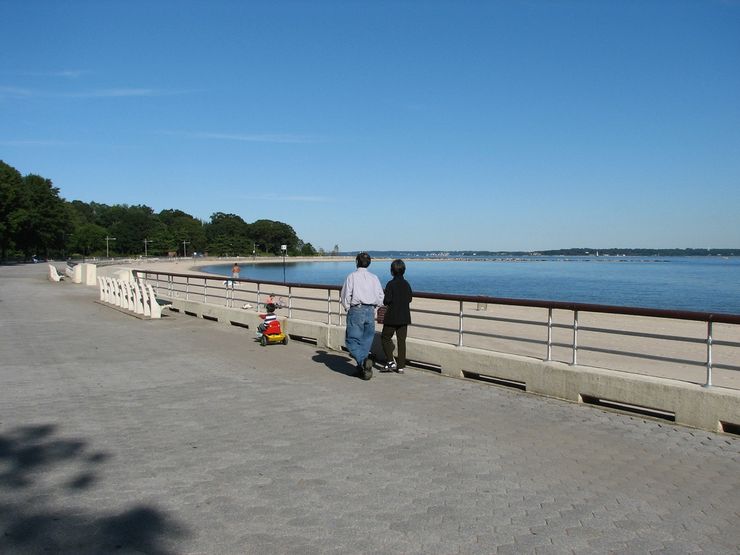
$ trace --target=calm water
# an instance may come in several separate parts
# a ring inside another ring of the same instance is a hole
[[[481,261],[439,260],[432,261],[407,259],[406,277],[416,291],[579,302],[628,306],[735,313],[740,315],[740,258],[702,257],[641,258],[635,257],[523,257],[518,259]],[[346,274],[354,269],[354,262],[288,262],[285,267],[285,280],[291,282],[341,285]],[[241,262],[243,278],[283,282],[283,264],[253,264]],[[390,261],[374,261],[369,269],[379,276],[383,285],[390,277]],[[230,276],[231,263],[206,267],[202,270]]]

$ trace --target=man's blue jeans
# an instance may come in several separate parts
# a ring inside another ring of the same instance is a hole
[[[358,305],[350,307],[347,316],[345,339],[345,344],[351,356],[360,364],[368,357],[373,342],[375,331],[375,306]]]

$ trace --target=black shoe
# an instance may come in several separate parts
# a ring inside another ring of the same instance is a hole
[[[371,380],[373,372],[372,371],[373,366],[373,362],[369,356],[363,361],[362,368],[362,374],[361,376],[363,380]]]

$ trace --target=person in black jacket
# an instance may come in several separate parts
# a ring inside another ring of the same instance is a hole
[[[384,370],[403,373],[406,362],[406,347],[407,327],[411,323],[410,306],[412,299],[412,291],[411,287],[404,277],[406,267],[404,261],[396,258],[391,264],[390,270],[393,277],[386,285],[384,292],[384,304],[387,308],[385,313],[381,335],[382,347],[387,360]],[[398,356],[393,360],[394,344],[392,339],[395,332],[398,345]]]

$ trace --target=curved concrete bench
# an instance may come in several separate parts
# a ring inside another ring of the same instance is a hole
[[[125,279],[106,277],[98,277],[100,301],[148,318],[158,319],[162,317],[162,310],[157,300],[152,285],[141,281],[129,281]]]
[[[49,280],[55,282],[59,282],[63,280],[63,277],[59,275],[58,271],[57,270],[53,265],[49,264]]]

